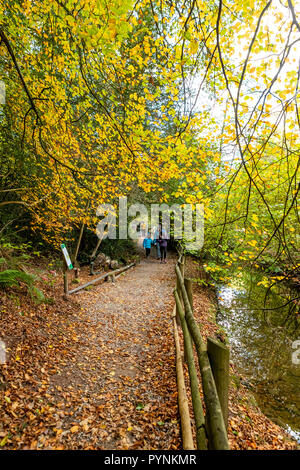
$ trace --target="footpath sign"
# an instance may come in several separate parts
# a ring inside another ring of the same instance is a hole
[[[62,244],[60,245],[63,253],[66,264],[69,270],[73,269],[73,266],[69,255],[66,247],[65,244]]]

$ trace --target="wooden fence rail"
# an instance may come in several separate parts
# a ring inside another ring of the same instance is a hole
[[[75,293],[91,285],[93,285],[99,282],[104,279],[109,279],[110,277],[113,281],[114,280],[121,274],[129,269],[134,266],[135,266],[135,262],[130,264],[124,267],[106,273],[92,280],[87,283],[72,290],[68,290],[68,287],[66,279],[66,273],[64,276],[64,290],[65,294],[69,295],[73,293]]]
[[[189,408],[185,384],[180,345],[177,322],[176,323],[175,306],[174,308],[173,323],[174,329],[174,333],[176,356],[176,370],[177,378],[178,400],[179,413],[181,418],[181,430],[183,445],[184,450],[194,450],[194,447]]]
[[[229,362],[229,351],[227,347],[215,340],[209,338],[206,346],[194,317],[193,313],[192,288],[191,281],[184,278],[184,255],[180,255],[175,269],[177,282],[174,291],[176,310],[176,324],[180,322],[183,332],[185,355],[188,367],[196,432],[197,449],[204,450],[204,449],[229,450],[227,432],[228,408]],[[205,419],[200,396],[197,369],[194,361],[193,342],[197,353],[199,368],[201,376],[203,393],[206,412]]]

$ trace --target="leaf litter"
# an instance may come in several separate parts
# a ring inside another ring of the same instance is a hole
[[[170,320],[174,279],[173,261],[164,266],[153,260],[140,264],[113,283],[102,283],[88,292],[83,290],[67,299],[61,296],[61,279],[48,289],[55,301],[52,305],[45,304],[35,305],[28,297],[25,290],[18,291],[20,301],[16,304],[11,292],[4,292],[1,304],[0,338],[6,343],[7,362],[1,365],[0,385],[1,403],[0,446],[6,449],[179,449],[181,444],[178,418],[176,378],[172,324]]]

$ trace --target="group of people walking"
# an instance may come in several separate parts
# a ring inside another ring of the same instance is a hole
[[[147,259],[150,255],[151,247],[156,246],[157,259],[161,261],[161,263],[166,263],[167,249],[167,245],[168,241],[166,232],[161,225],[155,230],[153,234],[153,238],[152,239],[150,231],[143,241],[143,246],[145,249],[145,253]]]

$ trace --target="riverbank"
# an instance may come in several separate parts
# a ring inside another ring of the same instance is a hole
[[[284,429],[277,425],[261,412],[257,404],[253,393],[249,390],[247,380],[239,372],[231,359],[230,364],[229,416],[229,421],[228,432],[230,447],[233,450],[290,450],[299,448],[296,442],[287,433]],[[185,276],[200,281],[193,284],[193,291],[194,313],[197,322],[200,324],[201,332],[204,338],[210,336],[218,339],[224,342],[227,341],[225,331],[217,324],[216,319],[217,310],[218,306],[216,293],[214,289],[205,285],[205,274],[198,261],[188,258],[186,264]]]

